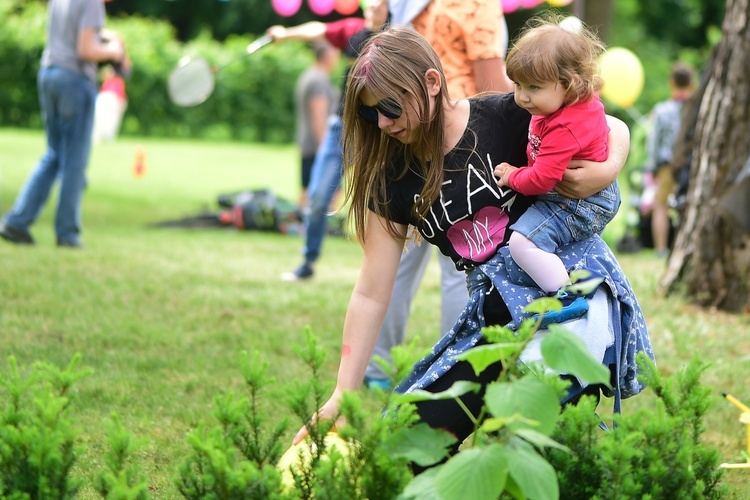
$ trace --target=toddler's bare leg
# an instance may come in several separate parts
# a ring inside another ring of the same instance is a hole
[[[564,264],[556,254],[547,252],[537,247],[534,243],[521,233],[514,232],[509,241],[510,253],[518,265],[525,270],[541,289],[548,293],[557,292],[560,288],[569,283],[569,276]]]

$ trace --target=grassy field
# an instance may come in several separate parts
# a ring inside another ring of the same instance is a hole
[[[265,403],[279,418],[288,413],[281,396],[292,382],[309,376],[293,347],[302,344],[308,325],[329,352],[326,378],[333,383],[345,308],[358,271],[361,252],[356,242],[338,238],[327,238],[315,281],[298,284],[282,283],[277,277],[300,263],[300,237],[222,229],[160,229],[149,227],[154,223],[216,209],[217,194],[267,186],[293,201],[298,193],[297,153],[294,147],[125,139],[95,146],[88,173],[89,184],[84,199],[84,251],[56,249],[52,225],[54,199],[32,229],[38,244],[32,248],[0,244],[0,370],[5,370],[7,356],[15,355],[23,367],[40,360],[66,366],[75,353],[82,353],[82,365],[95,373],[79,382],[72,412],[80,437],[81,452],[75,471],[87,484],[102,465],[103,419],[116,412],[127,429],[148,442],[135,457],[150,480],[153,498],[177,498],[172,481],[178,463],[188,449],[186,434],[202,420],[212,422],[213,397],[225,391],[242,391],[238,354],[244,350],[261,352],[276,380]],[[750,317],[694,308],[677,296],[661,297],[654,291],[665,264],[650,252],[618,256],[644,309],[659,366],[667,375],[676,372],[695,354],[712,363],[702,380],[717,396],[707,418],[705,439],[720,449],[724,462],[740,461],[739,451],[746,447],[746,432],[737,410],[720,396],[727,391],[750,405]],[[6,212],[45,146],[41,133],[0,129],[0,204]],[[408,332],[426,346],[436,339],[439,307],[439,267],[433,262],[414,304]],[[739,499],[749,494],[750,472],[734,470],[725,475]],[[131,170],[137,148],[145,150],[146,176],[137,179]],[[649,393],[623,402],[625,413],[649,406],[652,399]],[[82,498],[98,497],[88,486],[81,493]],[[607,414],[612,402],[604,399],[600,409]]]

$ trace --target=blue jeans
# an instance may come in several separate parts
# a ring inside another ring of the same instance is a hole
[[[13,228],[26,231],[34,223],[45,204],[55,181],[60,179],[60,190],[55,222],[55,230],[58,241],[69,243],[80,243],[81,219],[81,202],[85,181],[85,170],[90,157],[94,111],[97,89],[95,82],[72,70],[52,66],[40,69],[37,78],[40,105],[45,125],[47,149],[21,191],[12,209],[6,217],[5,224]]]
[[[341,120],[339,116],[330,116],[328,124],[328,129],[316,153],[315,160],[312,167],[310,182],[308,189],[309,203],[309,212],[305,220],[305,246],[303,251],[306,261],[311,263],[316,261],[320,254],[323,241],[327,233],[327,220],[329,206],[341,182],[343,162],[343,155],[341,143]]]
[[[547,252],[554,252],[559,248],[575,241],[582,241],[595,234],[601,234],[605,227],[615,216],[621,203],[621,197],[617,180],[603,190],[585,199],[580,200],[567,198],[555,192],[551,192],[538,197],[530,208],[510,228],[524,235],[538,247]]]

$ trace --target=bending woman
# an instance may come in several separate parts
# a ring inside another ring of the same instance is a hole
[[[488,369],[477,378],[465,363],[457,363],[453,356],[482,342],[481,327],[489,325],[507,325],[519,320],[522,307],[542,293],[528,276],[513,265],[506,248],[511,226],[534,200],[498,185],[492,171],[500,162],[524,162],[530,115],[515,104],[513,94],[493,95],[451,101],[439,59],[427,41],[412,29],[392,28],[373,37],[361,53],[350,73],[344,115],[344,170],[347,200],[352,203],[349,214],[364,250],[362,267],[347,309],[338,377],[334,393],[313,418],[330,418],[337,415],[342,392],[359,389],[392,293],[394,280],[409,226],[414,226],[427,243],[435,245],[466,272],[472,298],[453,329],[437,343],[432,354],[416,365],[413,373],[396,389],[403,392],[418,389],[440,391],[460,379],[490,383],[500,371]],[[630,320],[641,314],[618,265],[604,242],[597,236],[561,249],[559,254],[570,268],[584,264],[605,277],[617,305],[626,304],[627,308],[612,307],[615,327],[625,312]],[[627,127],[620,120],[610,119],[610,158],[604,163],[582,162],[578,169],[570,169],[556,189],[571,197],[584,198],[611,184],[625,161],[629,138]],[[474,429],[469,419],[454,400],[418,404],[419,416],[431,426],[450,430],[461,441]],[[516,295],[506,294],[494,279],[513,267],[515,274],[511,278],[522,286],[513,286]],[[481,409],[482,395],[471,395],[463,401],[475,414]],[[303,427],[293,441],[297,444],[308,432]],[[606,323],[601,330],[609,336]]]

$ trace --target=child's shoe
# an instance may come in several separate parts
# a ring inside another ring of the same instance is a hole
[[[541,329],[545,328],[550,324],[563,322],[579,318],[585,315],[589,308],[587,300],[581,295],[567,292],[565,288],[561,288],[555,296],[562,304],[562,309],[558,311],[548,311],[543,316],[539,328]],[[539,319],[536,314],[534,320]]]
[[[387,392],[391,390],[391,383],[390,379],[384,378],[383,379],[366,376],[365,375],[363,383],[370,390],[376,390],[376,389]]]

